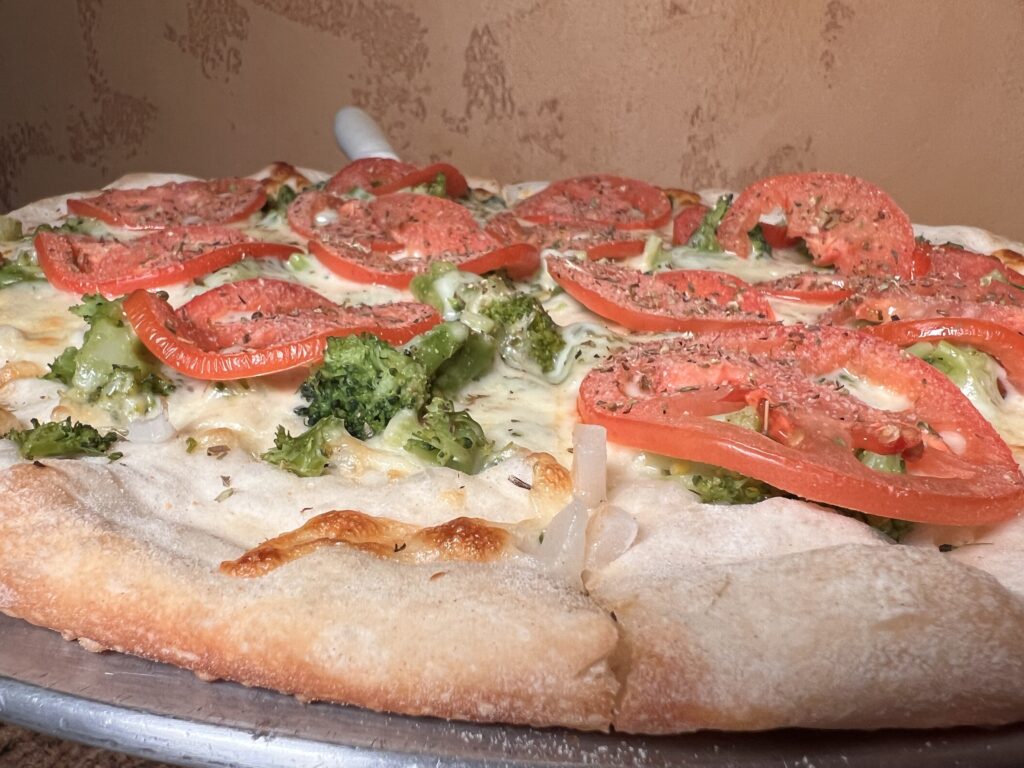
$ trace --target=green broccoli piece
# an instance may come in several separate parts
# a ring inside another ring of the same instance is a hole
[[[906,351],[920,358],[947,376],[975,406],[983,410],[1001,404],[1003,397],[1000,392],[998,380],[998,365],[990,356],[972,347],[953,345],[943,340],[937,343],[921,342],[908,347]]]
[[[284,216],[290,204],[294,201],[297,196],[297,192],[289,185],[285,184],[280,187],[276,196],[268,195],[266,202],[261,210],[261,215],[266,216],[273,214]]]
[[[430,377],[422,363],[369,334],[328,338],[322,365],[301,385],[300,394],[309,404],[295,410],[310,427],[328,416],[337,416],[351,435],[360,439],[367,439],[385,428],[390,418],[401,409],[410,408],[418,412],[429,399]]]
[[[444,197],[447,193],[447,181],[445,173],[438,173],[435,177],[433,181],[426,185],[425,193],[433,196]]]
[[[466,285],[482,282],[482,278],[473,274],[459,271],[453,264],[446,262],[433,262],[427,271],[415,276],[410,283],[410,290],[416,300],[434,307],[447,319],[456,319],[465,307],[465,303],[457,297],[456,293]]]
[[[866,450],[862,450],[857,453],[858,460],[866,466],[876,471],[897,474],[901,474],[905,472],[905,462],[899,454],[880,454]]]
[[[503,360],[512,367],[522,370],[548,373],[554,368],[555,360],[566,344],[560,327],[552,320],[537,297],[516,290],[508,280],[496,274],[485,278],[458,271],[449,264],[434,264],[428,272],[414,278],[410,287],[416,299],[436,307],[448,320],[459,319],[474,331],[492,337]]]
[[[438,369],[433,380],[433,391],[446,397],[453,397],[469,382],[477,380],[489,371],[493,366],[497,348],[494,339],[490,336],[469,330],[469,334],[462,346],[446,361]]]
[[[489,337],[471,330],[461,322],[451,321],[439,325],[415,338],[404,347],[404,351],[420,363],[432,380],[432,390],[449,397],[455,395],[468,383],[479,378],[492,368],[496,349],[493,340]]]
[[[705,216],[686,244],[689,247],[704,252],[719,252],[723,250],[716,236],[716,230],[731,204],[733,197],[730,193],[719,197],[714,207]]]
[[[65,421],[40,423],[36,418],[31,420],[31,428],[23,430],[12,430],[3,436],[16,444],[22,457],[30,460],[42,457],[108,456],[112,461],[122,457],[121,453],[108,453],[111,446],[119,439],[118,435],[112,432],[101,434],[92,426],[78,422],[73,422],[69,416]]]
[[[9,216],[4,215],[0,215],[0,241],[13,241],[23,238],[22,224],[19,220]]]
[[[34,230],[34,234],[45,232],[61,234],[82,234],[93,235],[100,234],[104,228],[99,223],[94,220],[71,216],[66,218],[64,222],[56,226],[48,224],[41,224]]]
[[[319,421],[312,427],[301,434],[293,437],[283,426],[278,426],[274,442],[274,448],[262,454],[261,458],[265,461],[279,466],[301,477],[314,477],[322,475],[328,464],[328,460],[343,438],[348,436],[342,420],[332,416],[327,416]]]
[[[524,370],[538,365],[542,373],[549,373],[554,367],[556,358],[565,346],[560,328],[551,318],[537,299],[527,294],[516,293],[506,298],[496,299],[482,306],[482,314],[497,323],[500,329],[497,334],[502,358],[513,367]]]
[[[0,288],[5,288],[18,283],[33,281],[42,281],[46,279],[34,256],[33,251],[22,251],[13,258],[1,262],[0,267]]]
[[[773,252],[771,245],[767,242],[760,224],[750,230],[748,234],[755,257],[770,257]]]
[[[70,388],[66,395],[74,400],[99,405],[115,416],[129,419],[147,412],[156,405],[158,397],[168,395],[175,388],[171,382],[159,375],[157,363],[135,335],[130,325],[125,321],[120,300],[108,300],[97,294],[83,297],[83,303],[71,308],[71,312],[85,319],[89,325],[80,348],[68,347],[50,365],[50,371],[44,378],[59,381]]]
[[[780,495],[778,491],[765,483],[728,470],[716,469],[710,473],[694,474],[683,478],[684,485],[699,496],[703,503],[723,505],[754,504],[772,496]]]
[[[859,521],[876,529],[898,543],[915,527],[912,522],[837,508],[833,508],[837,511],[846,516]]]
[[[405,444],[406,450],[422,459],[469,474],[475,474],[482,469],[493,447],[493,443],[487,439],[481,427],[467,411],[455,411],[451,401],[441,398],[434,398],[426,407],[419,426]]]

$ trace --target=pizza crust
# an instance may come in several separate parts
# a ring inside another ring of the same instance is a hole
[[[618,640],[611,618],[583,595],[524,561],[398,563],[343,546],[318,551],[289,563],[260,578],[238,579],[220,574],[218,564],[241,554],[236,545],[202,532],[162,521],[153,503],[120,481],[117,471],[99,463],[55,462],[53,466],[24,464],[7,469],[0,480],[0,611],[105,647],[183,666],[206,678],[224,678],[319,699],[408,714],[606,730],[617,684],[607,661]]]
[[[704,508],[678,515],[650,505],[637,512],[641,531],[635,547],[588,581],[589,594],[615,616],[623,637],[614,662],[623,683],[613,721],[616,728],[630,732],[669,733],[702,729],[759,730],[792,726],[830,728],[932,727],[1013,722],[1024,718],[1024,602],[990,576],[937,553],[865,538],[852,520],[834,517],[852,526],[827,525],[794,502],[776,500],[749,507]],[[782,537],[757,536],[771,514]],[[735,547],[715,546],[716,541],[737,543]]]

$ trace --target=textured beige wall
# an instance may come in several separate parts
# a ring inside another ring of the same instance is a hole
[[[333,112],[344,103],[360,104],[378,118],[400,151],[412,161],[451,160],[468,172],[517,181],[607,169],[679,186],[740,186],[760,175],[807,168],[860,174],[887,188],[918,222],[974,223],[1024,240],[1024,3],[1017,0],[682,0],[559,2],[539,0],[389,0],[0,0],[0,69],[5,83],[0,128],[0,207],[14,206],[47,194],[99,185],[129,170],[174,170],[202,175],[246,173],[276,158],[331,170],[343,164],[330,130]]]

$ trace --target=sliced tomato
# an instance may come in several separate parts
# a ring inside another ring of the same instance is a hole
[[[986,255],[949,245],[937,246],[919,240],[916,245],[915,256],[920,266],[920,275],[949,282],[961,282],[967,284],[988,285],[993,279],[1002,280],[1019,287],[1024,287],[1024,275],[1007,266],[995,256]]]
[[[300,249],[294,246],[255,240],[232,228],[219,226],[171,227],[124,242],[108,239],[44,232],[37,235],[34,242],[40,266],[50,283],[59,289],[79,294],[100,292],[106,296],[118,296],[136,289],[161,287],[197,278],[246,258],[286,258]]]
[[[606,426],[611,441],[683,459],[711,463],[761,480],[803,498],[877,515],[938,524],[969,525],[997,522],[1015,516],[1024,504],[1024,480],[1010,451],[991,426],[943,374],[886,342],[854,331],[824,327],[770,325],[737,327],[692,339],[680,338],[632,347],[587,375],[581,385],[578,404],[582,421]],[[837,385],[831,375],[841,370],[890,390],[905,402],[905,409],[890,411],[871,407]],[[860,449],[903,456],[907,474],[878,472],[856,458]],[[762,416],[761,432],[712,418],[750,405]]]
[[[937,318],[918,320],[902,320],[861,328],[862,331],[904,347],[921,342],[931,342],[946,341],[953,344],[968,345],[995,358],[1005,370],[1011,383],[1018,389],[1024,389],[1024,335],[1003,325],[982,318]]]
[[[451,164],[438,163],[419,168],[410,164],[387,158],[364,158],[355,161],[344,167],[327,182],[323,191],[340,196],[347,195],[357,188],[379,196],[408,189],[419,185],[432,183],[439,174],[444,174],[446,193],[451,198],[464,197],[468,192],[468,184],[463,174]]]
[[[415,165],[388,158],[369,157],[355,160],[344,167],[328,180],[323,188],[324,192],[340,196],[348,195],[356,189],[361,189],[367,192],[374,193],[380,188],[390,184],[416,170]]]
[[[462,270],[480,273],[504,268],[513,279],[524,279],[536,272],[540,264],[538,247],[525,243],[505,245],[481,229],[469,211],[455,202],[427,195],[401,194],[386,195],[370,201],[346,200],[320,192],[308,192],[299,196],[289,209],[288,218],[293,229],[310,239],[310,249],[325,266],[346,279],[405,288],[414,276],[427,270],[432,262],[441,261],[452,263]]]
[[[671,215],[671,203],[665,193],[656,187],[641,181],[610,175],[592,175],[556,181],[541,191],[523,200],[514,207],[514,214],[520,218],[540,224],[558,224],[571,225],[582,224],[607,226],[622,230],[655,229],[665,226]]]
[[[757,182],[744,190],[732,204],[718,228],[718,239],[724,248],[746,259],[750,251],[749,231],[759,223],[760,217],[780,208],[786,217],[786,237],[802,239],[818,265],[834,265],[841,273],[884,274],[909,278],[913,271],[914,234],[909,218],[884,191],[861,179],[840,174],[805,173],[771,177]]]
[[[712,270],[670,270],[654,273],[655,279],[670,285],[689,299],[706,299],[721,307],[737,306],[741,311],[770,320],[774,320],[774,314],[769,304],[758,288],[731,274]]]
[[[774,320],[770,307],[754,293],[738,290],[730,275],[728,280],[718,277],[721,273],[708,273],[688,279],[689,271],[681,271],[673,277],[662,279],[620,266],[555,257],[547,260],[548,273],[571,296],[598,315],[635,331],[709,331],[728,327],[738,323],[765,323]]]
[[[763,237],[769,246],[774,249],[791,249],[797,247],[801,242],[801,238],[797,237],[790,237],[787,233],[787,228],[783,225],[778,225],[761,222],[760,226]]]
[[[702,204],[696,204],[683,207],[673,220],[673,230],[672,243],[676,245],[683,245],[687,243],[699,227],[710,208]]]
[[[756,284],[756,288],[768,297],[788,301],[824,305],[835,304],[852,296],[859,282],[853,278],[832,273],[814,272],[806,272]]]
[[[260,210],[267,200],[261,181],[248,178],[223,178],[204,181],[175,182],[138,189],[109,189],[96,196],[85,198],[70,198],[67,203],[69,213],[101,220],[113,226],[131,229],[158,229],[166,227],[229,223],[245,219]]]
[[[337,305],[308,288],[284,280],[254,279],[223,285],[198,296],[176,310],[158,294],[137,290],[124,300],[124,312],[140,340],[161,362],[191,377],[206,380],[227,380],[271,374],[316,362],[321,358],[328,337],[368,332],[392,344],[402,344],[441,321],[435,309],[412,301],[378,305]]]
[[[875,324],[903,320],[920,320],[934,318],[965,318],[984,319],[1004,326],[1018,332],[1024,332],[1024,291],[1006,283],[995,281],[985,285],[977,284],[953,283],[941,278],[927,278],[907,283],[880,281],[842,302],[822,316],[821,321],[828,324],[841,325],[857,321]]]
[[[634,231],[620,231],[605,226],[583,225],[572,226],[554,225],[541,225],[518,220],[513,213],[503,212],[491,218],[484,229],[500,242],[508,244],[531,243],[539,249],[582,250],[592,259],[622,259],[643,254],[646,240],[637,238]]]

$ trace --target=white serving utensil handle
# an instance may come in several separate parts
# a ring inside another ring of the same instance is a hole
[[[399,158],[375,120],[359,107],[343,107],[336,114],[334,121],[334,132],[337,143],[344,153],[352,160],[374,157],[388,158],[398,160]]]

